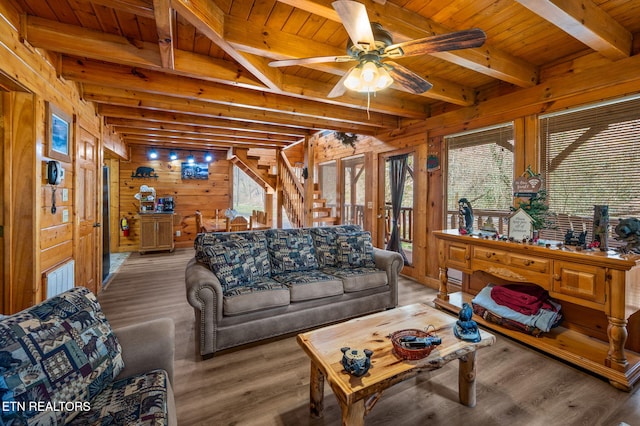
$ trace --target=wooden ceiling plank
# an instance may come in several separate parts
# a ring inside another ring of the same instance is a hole
[[[90,93],[85,89],[82,94],[86,100],[95,102],[99,104],[107,104],[114,109],[106,113],[104,109],[106,105],[99,105],[99,114],[104,115],[118,116],[118,110],[124,107],[136,107],[149,110],[167,111],[173,113],[193,114],[209,119],[222,119],[226,121],[237,121],[239,127],[246,125],[245,120],[258,124],[270,124],[278,126],[288,126],[301,130],[332,130],[359,133],[365,135],[371,135],[379,131],[380,127],[370,125],[366,122],[360,123],[343,122],[329,119],[302,117],[262,110],[247,110],[243,108],[237,108],[214,104],[207,102],[183,99],[146,93],[131,93],[124,89],[116,89],[122,92],[123,96]],[[194,122],[199,118],[194,116]]]
[[[268,87],[275,90],[279,88],[280,71],[268,67],[260,61],[256,61],[239,52],[223,38],[225,13],[212,2],[207,0],[171,0],[172,7],[187,20],[197,29],[204,34],[230,56]]]
[[[273,134],[279,137],[287,137],[295,139],[302,137],[309,133],[306,129],[300,128],[250,122],[242,122],[235,120],[227,120],[223,118],[218,118],[214,120],[208,117],[202,117],[195,115],[151,110],[128,107],[119,107],[118,111],[116,115],[106,106],[102,106],[104,112],[111,112],[110,115],[105,116],[106,124],[119,125],[126,123],[130,126],[136,123],[142,125],[147,122],[149,126],[178,125],[208,129],[226,130],[230,131],[252,133],[262,133]]]
[[[577,1],[573,0],[516,0],[522,5],[531,11],[560,28],[572,36],[609,59],[616,60],[622,59],[630,56],[634,36],[609,15],[590,0]]]
[[[148,18],[154,19],[153,0],[77,0],[80,1],[84,1],[96,4],[123,11]]]
[[[170,0],[153,0],[154,10],[154,15],[158,36],[158,42],[162,65],[165,68],[174,69],[173,22],[173,13],[170,4]]]
[[[131,129],[137,129],[141,131],[153,130],[158,131],[160,130],[172,132],[204,134],[212,136],[226,136],[241,137],[249,139],[271,140],[289,143],[300,140],[301,136],[290,136],[273,133],[249,131],[240,130],[225,128],[218,126],[217,128],[174,123],[145,120],[138,120],[118,118],[111,118],[107,117],[106,123],[114,127],[123,131]]]
[[[234,138],[241,141],[270,143],[276,146],[286,146],[298,140],[284,140],[270,139],[257,136],[253,136],[239,135],[231,132],[225,133],[219,133],[199,132],[189,131],[185,132],[176,130],[166,129],[155,129],[135,127],[119,126],[112,127],[120,134],[124,136],[129,135],[136,135],[159,136],[190,139],[224,139]]]
[[[223,147],[227,148],[241,146],[244,148],[275,148],[271,145],[258,143],[246,143],[230,141],[223,141],[209,142],[203,141],[201,142],[185,140],[178,140],[163,138],[150,138],[130,136],[122,139],[125,143],[133,145],[147,145],[157,147],[171,147],[189,150],[189,147],[200,150],[213,149]]]
[[[498,79],[503,80],[521,87],[530,87],[536,84],[538,80],[538,68],[491,46],[486,43],[483,47],[442,53],[432,54],[442,59]],[[389,2],[384,4],[371,0],[363,0],[368,12],[370,20],[381,23],[385,29],[392,32],[398,42],[452,32],[453,30],[415,13]],[[339,22],[337,15],[332,13],[331,0],[277,0]],[[468,51],[475,51],[471,56]],[[464,57],[460,60],[456,59],[460,56]],[[492,58],[497,54],[499,58]]]
[[[75,81],[156,94],[170,95],[175,97],[221,104],[229,106],[288,114],[306,119],[320,119],[349,122],[356,124],[365,122],[374,127],[397,127],[397,118],[389,115],[371,112],[369,118],[367,112],[351,108],[333,106],[330,111],[321,102],[309,101],[271,93],[258,93],[251,90],[184,77],[168,75],[161,72],[113,65],[90,61],[81,61],[63,57],[61,61],[62,76]]]
[[[214,143],[219,141],[224,142],[251,143],[257,143],[266,144],[275,147],[284,147],[289,145],[294,142],[288,142],[268,140],[257,138],[248,138],[226,135],[215,135],[188,133],[184,133],[156,130],[143,131],[139,129],[116,128],[116,130],[123,138],[132,137],[162,138],[171,139],[209,142]]]

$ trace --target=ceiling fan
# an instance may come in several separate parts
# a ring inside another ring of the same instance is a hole
[[[343,95],[347,89],[369,93],[383,89],[395,83],[396,88],[415,94],[422,94],[431,88],[432,84],[405,67],[389,59],[477,47],[483,45],[487,37],[481,29],[473,29],[460,31],[393,44],[392,35],[377,23],[370,23],[365,6],[355,1],[341,0],[332,3],[349,36],[346,55],[318,57],[274,61],[268,64],[273,67],[278,67],[330,62],[346,62],[357,61],[358,63],[347,72],[327,95],[331,98]]]

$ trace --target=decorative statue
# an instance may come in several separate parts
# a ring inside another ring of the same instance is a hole
[[[479,342],[481,338],[477,323],[472,320],[473,311],[471,306],[467,303],[463,303],[462,308],[459,313],[459,318],[454,328],[454,334],[459,339],[471,342]]]
[[[594,205],[593,237],[594,246],[598,247],[602,251],[608,251],[608,236],[609,220],[608,205]]]
[[[461,198],[458,203],[459,203],[459,232],[462,234],[469,234],[473,233],[473,225],[474,219],[473,210],[469,201],[465,198]]]
[[[342,364],[346,372],[357,377],[364,376],[370,367],[370,359],[373,351],[366,349],[362,350],[352,349],[349,347],[344,347],[340,349],[342,353],[343,351]]]
[[[620,219],[618,224],[615,228],[615,234],[614,238],[619,241],[623,241],[627,243],[626,246],[619,249],[622,253],[633,253],[640,254],[640,219],[636,218],[628,218],[624,219]]]

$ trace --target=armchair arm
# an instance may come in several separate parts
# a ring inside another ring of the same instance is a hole
[[[163,369],[168,373],[171,383],[173,383],[174,366],[175,340],[174,324],[171,318],[163,318],[114,329],[114,333],[122,347],[122,355],[125,366],[117,378],[122,378],[146,372],[155,369]]]
[[[397,306],[398,302],[398,277],[401,271],[404,266],[404,262],[402,257],[399,253],[374,247],[374,260],[377,268],[385,270],[387,275],[388,283],[391,289],[392,298],[391,303],[391,307]]]

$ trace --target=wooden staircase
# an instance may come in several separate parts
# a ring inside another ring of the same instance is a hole
[[[265,188],[269,192],[273,192],[276,187],[276,182],[277,176],[270,173],[271,168],[270,165],[259,163],[260,157],[254,156],[250,156],[248,153],[248,149],[238,148],[233,148],[229,150],[228,159],[257,183]]]
[[[314,195],[312,211],[313,217],[313,226],[320,226],[331,225],[339,223],[339,218],[332,216],[333,208],[326,206],[326,199],[320,198],[322,195],[321,191],[318,189],[318,185],[314,183],[314,188],[313,197]]]

